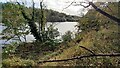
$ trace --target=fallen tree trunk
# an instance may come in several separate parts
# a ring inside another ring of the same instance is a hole
[[[38,64],[42,63],[51,62],[59,62],[72,60],[85,58],[96,57],[107,57],[105,56],[112,57],[120,57],[120,53],[115,53],[111,54],[95,54],[87,55],[79,56],[67,59],[55,60],[42,61],[39,61]]]

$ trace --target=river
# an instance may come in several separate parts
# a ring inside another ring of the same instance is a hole
[[[53,28],[58,28],[58,30],[60,33],[60,35],[64,35],[66,33],[64,32],[70,31],[74,33],[75,33],[77,29],[76,29],[75,25],[79,24],[77,23],[79,22],[54,22],[53,26],[54,24],[55,27]],[[35,40],[33,36],[34,35],[29,35],[25,36],[27,37],[27,42],[31,42],[31,41]],[[6,41],[4,40],[0,40],[0,45],[5,44],[3,43],[7,43],[6,44],[10,42],[11,41],[5,42]],[[1,24],[0,26],[0,31],[1,33],[4,28]],[[48,26],[52,23],[50,22],[48,22],[47,25]],[[0,35],[0,37],[1,37],[1,36]],[[22,39],[22,38],[21,37],[21,39]]]

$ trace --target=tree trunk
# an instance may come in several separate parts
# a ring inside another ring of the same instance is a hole
[[[37,40],[41,41],[41,37],[38,32],[37,29],[36,24],[34,22],[30,21],[28,23],[31,30],[31,32],[35,38]]]
[[[41,38],[41,36],[39,35],[37,27],[34,21],[34,9],[33,7],[33,12],[32,19],[29,18],[26,14],[23,8],[22,7],[20,8],[23,16],[27,21],[31,31],[30,32],[32,33],[36,40],[41,41],[42,41]],[[20,7],[21,5],[17,2]],[[34,5],[33,6],[34,8]]]

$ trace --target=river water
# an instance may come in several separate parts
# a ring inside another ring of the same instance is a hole
[[[58,30],[60,33],[60,35],[64,35],[66,33],[64,32],[70,31],[74,33],[77,31],[77,28],[74,26],[78,24],[78,22],[54,22],[53,26],[54,24],[54,28],[58,28]],[[25,36],[27,37],[27,42],[31,42],[31,41],[35,40],[33,36],[34,35],[29,35]],[[5,40],[0,40],[0,45],[5,44],[6,42],[6,44],[12,41],[5,42]],[[0,31],[1,33],[4,28],[1,24],[0,26]],[[53,23],[49,22],[45,25],[48,26]],[[1,36],[0,35],[0,37],[1,37]],[[21,37],[21,39],[22,39],[22,38]]]

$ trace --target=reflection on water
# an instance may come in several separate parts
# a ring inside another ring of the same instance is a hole
[[[56,27],[54,28],[58,28],[59,33],[60,31],[60,35],[66,34],[64,33],[68,31],[75,32],[76,32],[75,24],[76,26],[77,24],[77,22],[54,22],[54,24],[52,24]],[[32,41],[36,39],[32,36],[34,35],[27,35],[26,38],[27,38],[27,42],[31,42]],[[6,41],[4,40],[0,40],[0,44],[6,43],[5,42]],[[2,26],[0,26],[0,32],[5,28]],[[53,23],[48,22],[47,25],[48,26]],[[22,41],[25,41],[23,40],[25,39],[21,38]],[[6,42],[7,43],[8,43],[10,42]]]

